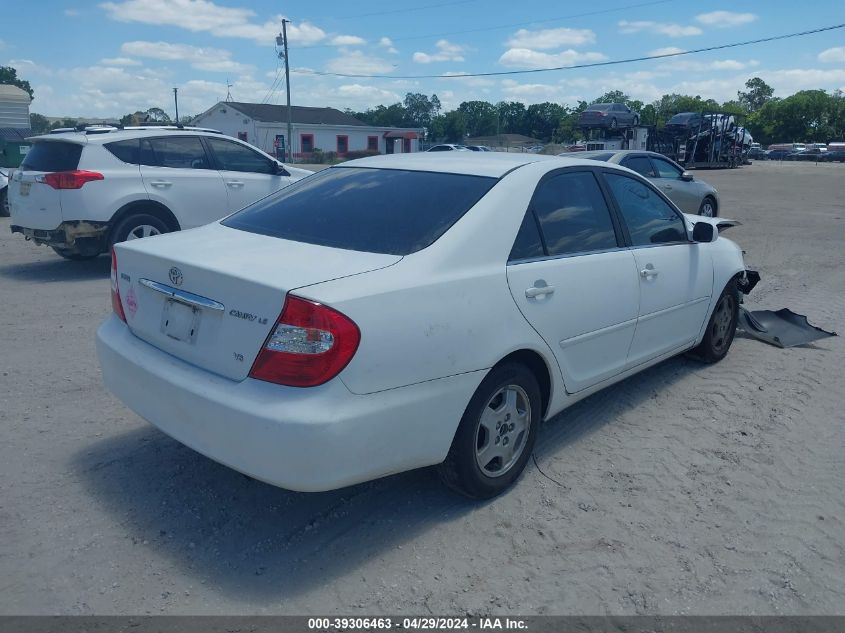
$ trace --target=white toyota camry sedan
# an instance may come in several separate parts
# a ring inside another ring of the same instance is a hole
[[[97,346],[105,383],[127,406],[174,438],[209,457],[260,480],[301,492],[328,490],[419,467],[436,465],[446,485],[480,499],[500,493],[519,476],[532,452],[540,423],[590,394],[672,356],[693,349],[706,363],[723,359],[733,341],[741,291],[750,289],[740,248],[717,233],[718,219],[684,215],[650,182],[624,166],[527,154],[457,153],[380,156],[351,161],[314,174],[218,222],[197,229],[115,245],[112,262],[112,316],[98,329]]]

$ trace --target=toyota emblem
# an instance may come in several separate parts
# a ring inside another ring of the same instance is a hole
[[[182,284],[183,278],[182,272],[179,268],[175,267],[171,267],[169,271],[169,278],[172,284],[178,286]]]

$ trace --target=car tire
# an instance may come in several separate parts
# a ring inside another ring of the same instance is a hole
[[[698,216],[709,217],[718,217],[718,211],[715,199],[710,196],[706,196],[702,202],[700,207],[698,211]]]
[[[521,364],[507,363],[493,368],[477,388],[464,413],[445,461],[438,466],[438,474],[445,485],[462,495],[475,499],[491,498],[506,490],[520,476],[532,454],[542,414],[541,393],[537,379],[531,371]]]
[[[618,125],[617,119],[615,117],[611,119],[609,124],[609,128],[613,130],[617,129]]]
[[[739,293],[735,280],[731,280],[720,295],[707,326],[703,340],[693,351],[700,360],[707,363],[714,363],[723,359],[727,354],[734,339],[738,321],[739,309]]]
[[[83,254],[69,251],[69,250],[56,247],[51,247],[56,254],[65,259],[73,261],[85,261],[93,259],[99,256],[99,253],[95,254]]]
[[[157,217],[147,213],[139,213],[130,215],[122,220],[114,227],[109,240],[109,246],[129,240],[152,236],[170,232],[170,229],[164,221]]]
[[[10,217],[10,211],[8,199],[8,187],[6,187],[2,190],[0,190],[0,217]]]

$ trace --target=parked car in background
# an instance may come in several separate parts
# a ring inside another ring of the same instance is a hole
[[[784,160],[785,157],[793,153],[793,150],[781,149],[771,149],[767,151],[767,160]]]
[[[701,113],[695,112],[683,112],[675,115],[666,123],[664,130],[670,134],[679,135],[686,135],[690,133],[701,131],[705,131],[710,128],[711,120],[709,117],[704,117]]]
[[[468,145],[467,148],[468,149],[472,151],[483,152],[489,152],[493,151],[490,147],[482,145]]]
[[[748,158],[756,160],[767,160],[768,156],[766,151],[759,147],[752,147],[748,152]]]
[[[142,128],[98,128],[33,137],[33,144],[9,186],[12,232],[20,233],[37,244],[49,245],[59,256],[75,260],[91,258],[109,250],[115,243],[199,226],[226,216],[313,172],[285,166],[253,146],[215,131],[171,126]]]
[[[782,159],[790,161],[818,161],[826,153],[819,148],[808,148],[806,149],[789,153]]]
[[[432,147],[427,150],[429,152],[436,152],[459,151],[472,151],[466,146],[458,144],[439,144]]]
[[[827,162],[845,162],[845,150],[827,150],[819,159],[820,161]]]
[[[529,462],[541,422],[596,391],[690,349],[706,362],[718,362],[729,352],[737,324],[740,291],[749,289],[741,248],[718,234],[717,220],[684,215],[648,180],[615,164],[518,153],[453,154],[438,158],[422,153],[362,158],[323,170],[227,218],[192,231],[115,245],[112,262],[112,315],[97,331],[97,349],[106,386],[134,411],[183,444],[261,481],[300,491],[329,490],[420,467],[436,465],[445,484],[472,498],[489,498],[509,488]]]
[[[577,157],[616,164],[629,168],[647,178],[652,182],[685,213],[696,214],[707,217],[718,217],[720,203],[718,192],[712,185],[696,179],[693,174],[662,154],[635,150],[627,150],[607,151],[582,151]],[[569,154],[559,154],[565,158]]]
[[[611,129],[615,129],[619,127],[631,127],[639,125],[640,118],[638,113],[632,110],[624,104],[618,103],[600,103],[589,105],[579,116],[577,125],[581,127],[599,127]]]

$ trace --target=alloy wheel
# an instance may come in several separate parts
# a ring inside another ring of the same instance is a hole
[[[492,396],[484,408],[477,427],[475,444],[476,452],[476,463],[483,474],[489,477],[500,477],[509,471],[519,460],[523,452],[529,434],[531,422],[531,409],[529,397],[523,388],[518,385],[511,384],[501,388]]]
[[[731,327],[733,323],[735,308],[735,298],[729,294],[725,294],[721,298],[715,309],[711,332],[711,336],[713,351],[717,354],[721,354],[731,342]]]
[[[162,234],[157,227],[147,224],[142,224],[129,231],[126,239],[127,241],[137,239],[153,236]]]

